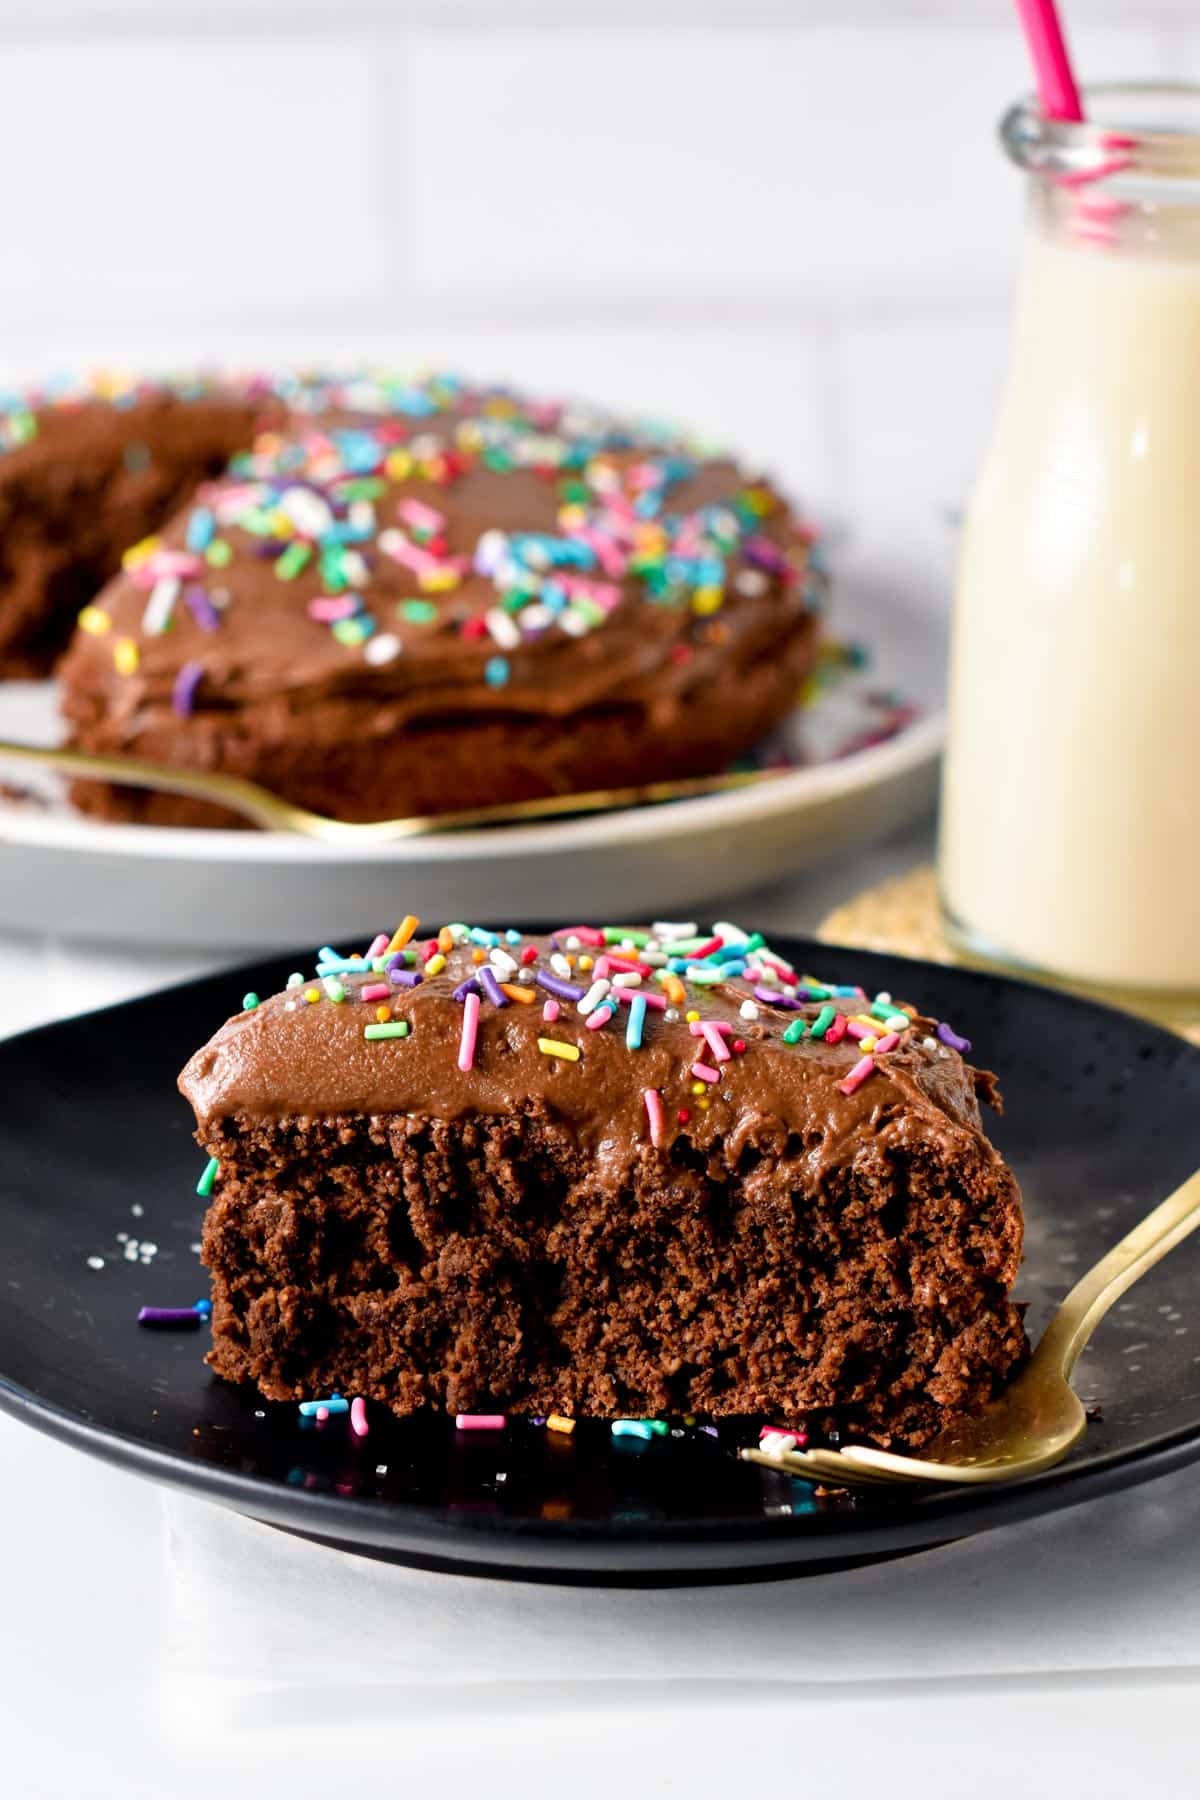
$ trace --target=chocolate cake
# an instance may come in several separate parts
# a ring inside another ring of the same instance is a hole
[[[323,950],[316,973],[230,1019],[181,1075],[210,1162],[203,1256],[213,1278],[212,1368],[279,1401],[340,1391],[396,1410],[615,1417],[765,1415],[776,1423],[834,1425],[914,1445],[993,1395],[1027,1348],[1011,1293],[1024,1230],[1017,1182],[980,1127],[979,1097],[996,1102],[994,1078],[965,1064],[966,1039],[888,996],[820,983],[735,927],[571,928],[544,940],[452,925],[423,940],[411,918],[359,957]]]
[[[44,392],[0,397],[0,677],[44,677],[68,642],[80,610],[118,569],[122,552],[163,521],[201,480],[221,472],[234,452],[249,443],[258,422],[279,409],[261,383],[206,382],[196,377],[149,383],[111,375],[85,384],[61,383]]]
[[[72,744],[80,748],[249,777],[309,809],[354,820],[426,813],[723,770],[790,712],[815,661],[822,583],[808,531],[769,483],[663,430],[435,377],[416,384],[379,377],[311,385],[283,422],[262,433],[146,540],[126,550],[123,569],[86,608],[61,672]],[[96,816],[174,824],[241,823],[191,799],[80,783],[76,803]]]

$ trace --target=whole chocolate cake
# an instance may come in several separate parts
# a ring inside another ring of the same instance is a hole
[[[113,400],[68,395],[38,409],[0,414],[1,671],[44,669],[61,637],[64,610],[79,611],[79,626],[61,666],[63,707],[75,748],[248,777],[315,811],[356,820],[424,813],[716,772],[757,743],[792,709],[815,660],[822,582],[809,533],[770,484],[665,429],[438,377],[415,381],[374,374],[198,388],[134,388]],[[97,816],[173,824],[242,823],[202,802],[102,784],[78,784],[75,802]]]
[[[543,940],[452,924],[423,939],[413,918],[358,957],[322,950],[316,976],[260,1002],[253,995],[181,1075],[209,1161],[203,1255],[213,1277],[213,1369],[279,1400],[338,1390],[394,1408],[608,1417],[766,1415],[776,1422],[836,1425],[914,1445],[993,1395],[1027,1348],[1019,1312],[1009,1298],[1022,1250],[1021,1196],[1011,1172],[981,1131],[978,1096],[995,1101],[994,1078],[965,1064],[966,1040],[887,995],[820,983],[736,927],[570,928]]]

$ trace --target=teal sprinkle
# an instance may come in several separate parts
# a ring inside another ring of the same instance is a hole
[[[837,1009],[831,1005],[827,1004],[821,1008],[811,1027],[812,1038],[823,1039],[837,1016]]]
[[[802,1019],[797,1018],[786,1027],[782,1035],[785,1043],[794,1044],[801,1040],[808,1032],[807,1023]]]
[[[644,1025],[647,1009],[647,1001],[643,994],[635,993],[630,1003],[626,1031],[626,1047],[630,1050],[640,1049],[642,1045]]]
[[[197,1185],[196,1192],[199,1196],[206,1198],[211,1195],[220,1166],[218,1158],[213,1157],[208,1161]]]
[[[243,996],[242,1005],[242,1011],[250,1011],[256,1009],[259,1004],[259,996],[251,990]]]
[[[510,678],[510,665],[508,659],[502,656],[494,656],[487,661],[484,670],[485,683],[492,687],[502,687],[507,684]]]

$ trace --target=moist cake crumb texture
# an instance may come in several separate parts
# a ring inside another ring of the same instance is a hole
[[[979,1098],[996,1101],[994,1078],[966,1065],[967,1039],[900,1000],[818,981],[736,926],[572,927],[541,938],[453,925],[426,936],[413,918],[357,955],[322,950],[316,971],[229,1020],[180,1077],[210,1161],[203,1255],[213,1277],[213,1369],[278,1401],[338,1390],[394,1409],[615,1418],[766,1416],[774,1423],[859,1430],[883,1442],[919,1444],[991,1396],[1027,1350],[1011,1291],[1022,1249],[1021,1199],[1013,1175],[980,1129]]]

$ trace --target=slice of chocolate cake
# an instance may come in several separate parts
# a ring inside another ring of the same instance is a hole
[[[394,1408],[593,1416],[766,1415],[778,1423],[835,1422],[883,1440],[916,1444],[992,1395],[1026,1350],[1020,1314],[1009,1298],[1023,1243],[1016,1180],[981,1130],[977,1095],[995,1101],[994,1078],[963,1063],[964,1039],[887,996],[820,984],[735,927],[575,928],[543,940],[452,925],[425,939],[411,919],[360,957],[322,951],[316,973],[229,1020],[180,1077],[216,1172],[202,1249],[213,1278],[213,1369],[279,1400],[339,1390]]]
[[[220,472],[264,420],[281,416],[279,402],[260,382],[210,381],[196,375],[151,381],[113,375],[20,395],[0,396],[0,677],[47,675],[75,628],[77,616],[119,567],[122,553],[162,522],[201,480]]]

